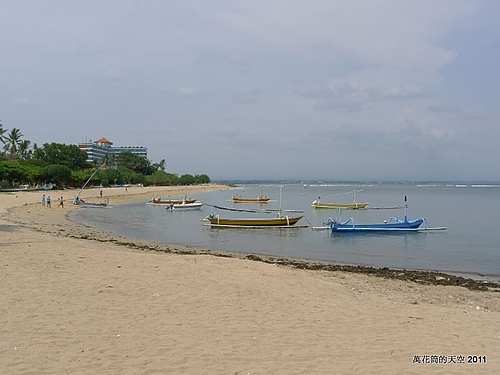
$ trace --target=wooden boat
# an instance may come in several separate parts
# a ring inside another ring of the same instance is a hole
[[[314,200],[316,201],[313,201],[311,206],[316,208],[319,209],[363,209],[367,207],[369,203],[360,203],[356,202],[352,203],[323,203],[318,200]]]
[[[82,207],[100,208],[104,208],[110,206],[109,201],[109,199],[104,200],[106,201],[100,202],[88,202],[78,197],[80,196],[80,195],[96,173],[102,168],[106,165],[104,163],[96,169],[88,179],[83,186],[79,192],[76,196],[72,198],[72,203],[75,205]]]
[[[191,210],[200,209],[203,205],[203,203],[199,201],[191,202],[187,202],[183,201],[180,203],[173,203],[164,207],[168,210],[174,211],[183,210]]]
[[[211,214],[204,218],[204,220],[209,222],[211,227],[223,227],[246,228],[264,228],[268,227],[279,228],[286,228],[293,227],[303,216],[303,215],[291,217],[281,215],[286,210],[282,210],[281,206],[282,196],[282,186],[280,189],[280,208],[276,211],[277,215],[276,217],[252,218],[222,218],[218,215]],[[261,211],[253,210],[251,212],[263,212]]]
[[[14,192],[31,191],[35,191],[36,189],[36,188],[29,185],[23,185],[15,187],[0,188],[0,192]]]
[[[420,227],[425,221],[423,217],[413,220],[408,220],[407,215],[407,211],[408,207],[407,202],[407,198],[405,195],[405,206],[404,204],[405,212],[404,219],[400,220],[394,217],[381,223],[361,224],[356,224],[353,218],[344,221],[338,222],[332,219],[329,219],[329,224],[333,233],[342,232],[349,232],[353,233],[362,232],[377,232],[384,233],[392,232],[390,233],[405,232],[413,232],[421,230]],[[425,227],[425,230],[439,230],[446,229],[446,227],[432,228]]]
[[[331,223],[331,227],[332,233],[339,232],[401,232],[418,231],[420,226],[424,223],[425,219],[421,218],[408,221],[405,216],[405,220],[400,220],[392,216],[389,220],[382,223],[364,224],[356,224],[352,218],[342,222],[338,222],[334,220]]]
[[[148,203],[156,205],[178,205],[183,203],[194,203],[198,200],[190,198],[178,199],[163,199],[160,197],[154,197],[156,198],[152,198],[150,202],[148,202]]]
[[[362,190],[355,190],[350,192],[349,192],[341,194],[341,195],[353,193],[354,195],[353,203],[324,203],[320,202],[320,197],[316,200],[312,202],[312,207],[314,207],[318,209],[363,209],[367,207],[369,203],[360,203],[356,201],[356,192],[360,191]]]
[[[50,190],[54,188],[54,184],[44,184],[46,185],[32,186],[28,185],[24,185],[17,187],[4,188],[0,188],[0,192],[14,192],[33,191]]]
[[[83,207],[104,208],[109,206],[109,199],[107,199],[103,202],[88,202],[78,198],[79,197],[75,197],[72,201],[74,205],[80,206]]]
[[[55,185],[54,185],[50,183],[48,184],[40,185],[35,188],[38,191],[46,191],[51,190],[55,188]]]
[[[303,216],[290,217],[286,216],[281,216],[274,218],[220,218],[219,215],[213,215],[213,214],[206,217],[205,219],[210,222],[210,226],[231,227],[289,227],[295,225]]]
[[[238,203],[268,203],[270,199],[270,198],[261,195],[256,198],[246,198],[242,197],[239,195],[234,195],[232,198],[233,202]]]

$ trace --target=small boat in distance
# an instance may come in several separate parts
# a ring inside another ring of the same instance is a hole
[[[0,188],[0,192],[14,192],[31,191],[35,191],[35,188],[31,187],[28,185],[21,185],[23,186],[16,187],[12,187]]]
[[[84,207],[103,208],[108,207],[109,205],[109,199],[104,200],[106,201],[100,202],[88,202],[81,199],[77,197],[72,198],[72,203],[79,206]]]
[[[311,206],[318,209],[363,209],[367,207],[369,203],[362,203],[356,202],[356,192],[360,191],[362,190],[355,190],[353,191],[341,194],[340,195],[348,194],[352,193],[354,194],[353,203],[324,203],[320,202],[320,197],[312,202]]]
[[[105,199],[104,201],[96,202],[88,202],[84,200],[79,197],[80,195],[96,173],[107,164],[103,163],[92,173],[76,196],[72,198],[72,202],[73,204],[78,206],[83,207],[102,208],[110,206],[109,201],[109,199]]]
[[[186,197],[182,199],[163,199],[160,197],[154,197],[148,202],[149,204],[158,205],[173,205],[185,203],[193,203],[197,201],[197,199],[189,198]]]
[[[271,198],[266,197],[261,194],[256,198],[245,198],[240,195],[234,195],[232,198],[233,202],[236,203],[268,203],[270,199]]]
[[[316,208],[319,209],[363,209],[367,207],[369,203],[356,203],[358,202],[350,203],[323,203],[318,200],[316,200],[312,202],[311,206]]]
[[[166,205],[166,209],[171,211],[188,210],[202,209],[203,203],[199,201],[189,202],[183,201],[180,203],[173,203],[169,205]]]

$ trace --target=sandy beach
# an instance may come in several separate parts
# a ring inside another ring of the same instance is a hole
[[[118,236],[71,222],[65,217],[70,210],[83,209],[71,205],[69,201],[78,191],[46,191],[52,198],[52,209],[40,205],[41,192],[0,193],[0,374],[385,374],[500,374],[500,289],[489,285],[484,290],[452,285],[439,285],[320,267],[301,267],[281,261],[255,261],[256,257],[216,253],[209,250],[149,243]],[[184,195],[187,188],[103,188],[103,197],[110,199],[112,205],[157,196]],[[198,191],[227,188],[223,186],[191,186],[186,194],[195,197]],[[99,188],[83,191],[81,198],[99,200]],[[57,206],[60,195],[65,199],[64,209]],[[446,276],[430,274],[439,281]]]

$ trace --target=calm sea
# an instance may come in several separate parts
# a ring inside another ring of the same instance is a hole
[[[500,205],[500,184],[469,184],[441,183],[419,184],[415,183],[369,184],[312,183],[308,184],[254,184],[240,185],[232,190],[201,193],[194,196],[206,204],[201,210],[189,211],[169,211],[163,207],[146,205],[147,200],[124,204],[117,204],[107,209],[75,209],[71,216],[72,220],[121,235],[166,244],[180,244],[198,248],[268,255],[345,264],[354,264],[396,268],[435,270],[495,281],[500,281],[500,230],[496,227]],[[446,231],[399,234],[333,234],[327,230],[313,230],[312,227],[323,226],[329,217],[345,219],[353,217],[357,223],[381,222],[393,216],[403,219],[404,209],[345,210],[340,213],[336,210],[314,209],[310,204],[320,196],[323,202],[352,203],[355,189],[357,202],[368,202],[371,207],[391,207],[404,205],[404,196],[408,197],[408,219],[425,217],[429,226],[434,227],[446,226]],[[227,211],[212,207],[217,206],[245,209],[264,208],[273,210],[281,208],[279,203],[284,210],[303,210],[304,218],[298,223],[310,226],[290,229],[245,229],[213,228],[203,225],[201,219],[211,213],[234,217],[276,215],[272,214]],[[264,205],[233,204],[230,197],[237,193],[245,197],[256,197],[262,193],[273,200]]]

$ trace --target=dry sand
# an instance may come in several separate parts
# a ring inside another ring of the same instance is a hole
[[[475,291],[464,287],[431,285],[350,272],[301,269],[280,262],[270,263],[207,251],[147,243],[100,232],[68,221],[64,215],[75,208],[67,203],[76,191],[51,191],[52,209],[43,208],[39,202],[42,192],[0,193],[0,374],[352,374],[500,374],[500,293],[494,287],[489,291]],[[184,189],[135,188],[104,189],[104,197],[111,197],[111,204],[161,195],[185,194]],[[82,197],[98,199],[99,189],[84,191]],[[196,189],[221,189],[225,187],[190,187],[189,195],[196,196]],[[67,205],[57,209],[57,196],[65,196]]]

